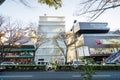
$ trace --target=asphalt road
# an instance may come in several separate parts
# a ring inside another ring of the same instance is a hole
[[[0,72],[0,80],[83,80],[81,76],[81,73],[77,72]],[[93,80],[120,80],[120,72],[97,72],[97,73],[93,75]]]

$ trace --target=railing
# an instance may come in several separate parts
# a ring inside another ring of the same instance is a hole
[[[108,63],[113,63],[118,59],[120,58],[120,51],[116,52],[118,53],[113,54],[106,59],[105,62]]]

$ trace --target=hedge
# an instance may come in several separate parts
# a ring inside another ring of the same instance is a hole
[[[86,65],[88,66],[84,65],[79,65],[77,69],[76,69],[71,65],[57,65],[55,71],[84,71],[85,69],[86,68],[91,69],[91,68],[95,71],[120,71],[120,65]],[[10,66],[5,65],[1,65],[1,66],[5,66],[7,70],[5,71],[46,71],[46,66],[44,65],[40,65],[30,64],[28,65],[8,65]]]
[[[21,65],[0,65],[6,67],[6,71],[46,71],[46,66],[44,65],[38,65],[30,64],[31,65],[26,64],[28,65],[25,64]]]
[[[91,69],[91,68],[95,71],[120,71],[120,65],[87,65],[88,70],[89,69]],[[87,67],[85,65],[79,65],[77,69],[73,69],[75,68],[71,65],[57,65],[57,67],[56,71],[84,71],[84,69]]]

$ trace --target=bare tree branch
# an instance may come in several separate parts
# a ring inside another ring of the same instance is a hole
[[[77,16],[85,15],[89,15],[90,17],[89,16],[90,20],[90,21],[95,20],[97,18],[103,13],[107,10],[109,9],[116,8],[120,6],[120,0],[87,0],[83,2],[80,4],[84,6],[82,7],[80,6],[81,9],[78,11],[76,13]]]

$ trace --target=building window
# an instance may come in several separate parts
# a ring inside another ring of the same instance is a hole
[[[90,54],[112,54],[116,52],[114,49],[115,48],[90,48]]]

